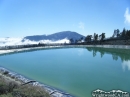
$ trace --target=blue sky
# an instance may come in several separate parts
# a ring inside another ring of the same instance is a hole
[[[121,32],[124,27],[127,29],[130,29],[130,0],[0,0],[0,37],[22,37],[30,35],[36,35],[51,34],[56,32],[65,31],[74,31],[86,36],[87,35],[93,35],[94,33],[101,34],[102,32],[106,32],[106,37],[112,36],[114,29],[119,29]]]

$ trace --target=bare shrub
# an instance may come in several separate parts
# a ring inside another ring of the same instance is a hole
[[[5,75],[10,74],[8,73],[10,72],[6,71],[2,73]]]
[[[17,89],[14,90],[12,94],[14,97],[18,97],[19,94],[19,97],[50,97],[50,95],[42,88],[38,86],[26,85],[27,86],[22,86]]]
[[[5,76],[0,75],[0,97],[50,97],[49,93],[46,92],[42,87],[38,86],[34,86],[30,84],[27,84],[22,86],[18,83],[14,81],[11,81],[11,80],[4,77]]]

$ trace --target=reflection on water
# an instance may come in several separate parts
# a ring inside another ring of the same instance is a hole
[[[122,63],[122,67],[124,71],[127,70],[126,68],[128,68],[129,71],[130,69],[130,50],[126,49],[122,49],[108,48],[110,49],[106,48],[94,47],[88,47],[86,48],[90,53],[91,51],[94,58],[97,54],[98,53],[100,53],[100,56],[102,59],[105,54],[109,54],[112,55],[113,60],[118,61],[116,60],[121,59]],[[20,53],[32,52],[42,50],[46,50],[61,49],[65,49],[63,48],[48,48],[50,49],[43,48],[45,49],[41,48],[43,49],[38,49],[30,50],[26,51],[16,52],[5,54],[1,54],[0,56],[9,55],[13,54]],[[78,56],[80,56],[84,55],[85,49],[78,49],[78,54],[77,52]]]
[[[4,67],[27,77],[57,88],[66,91],[71,94],[75,95],[77,97],[91,97],[91,94],[93,90],[99,89],[107,91],[109,91],[113,89],[119,89],[123,91],[130,91],[130,87],[129,89],[130,83],[130,54],[130,50],[116,49],[98,48],[90,47],[88,48],[73,48],[55,49],[39,50],[37,51],[33,50],[28,52],[14,53],[4,56],[0,55],[0,66]]]
[[[130,60],[130,56],[129,53],[130,55],[130,50],[126,49],[116,49],[112,48],[114,49],[110,48],[109,49],[107,48],[98,48],[90,47],[85,49],[89,50],[87,51],[93,52],[93,57],[95,57],[97,52],[99,52],[101,56],[101,58],[102,58],[104,54],[111,54],[113,59],[114,60],[118,60],[118,57],[121,58],[122,61],[126,61]]]
[[[84,54],[84,49],[79,49],[78,52],[79,57],[80,56]]]
[[[127,69],[130,70],[130,60],[128,61],[123,61],[122,63],[122,67],[125,72],[125,69],[129,68]]]
[[[122,69],[125,71],[127,67],[129,71],[130,69],[130,50],[126,49],[114,49],[108,48],[110,49],[106,48],[98,48],[90,47],[85,49],[87,49],[87,50],[93,53],[93,56],[94,58],[99,51],[101,58],[105,55],[103,54],[111,54],[114,61],[115,59],[117,61],[119,57],[122,61]]]

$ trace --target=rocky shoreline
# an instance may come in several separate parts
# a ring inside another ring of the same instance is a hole
[[[43,88],[49,93],[51,97],[75,97],[71,95],[70,94],[57,89],[47,85],[40,83],[36,81],[32,82],[34,83],[28,83],[34,86],[38,86]],[[16,82],[21,84],[22,86],[23,83],[27,83],[31,81],[33,81],[21,75],[6,69],[2,67],[0,67],[0,74],[3,74],[8,72],[8,76],[5,75],[5,77],[9,77],[10,80],[16,81]]]

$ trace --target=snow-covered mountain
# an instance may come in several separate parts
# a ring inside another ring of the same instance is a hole
[[[84,36],[79,34],[75,32],[68,31],[64,31],[64,32],[55,33],[50,35],[40,35],[28,36],[21,38],[14,38],[8,37],[4,38],[0,38],[0,46],[4,46],[17,45],[34,44],[43,43],[68,43],[70,42],[69,39],[73,38],[73,40],[79,40],[82,36],[84,39]]]

